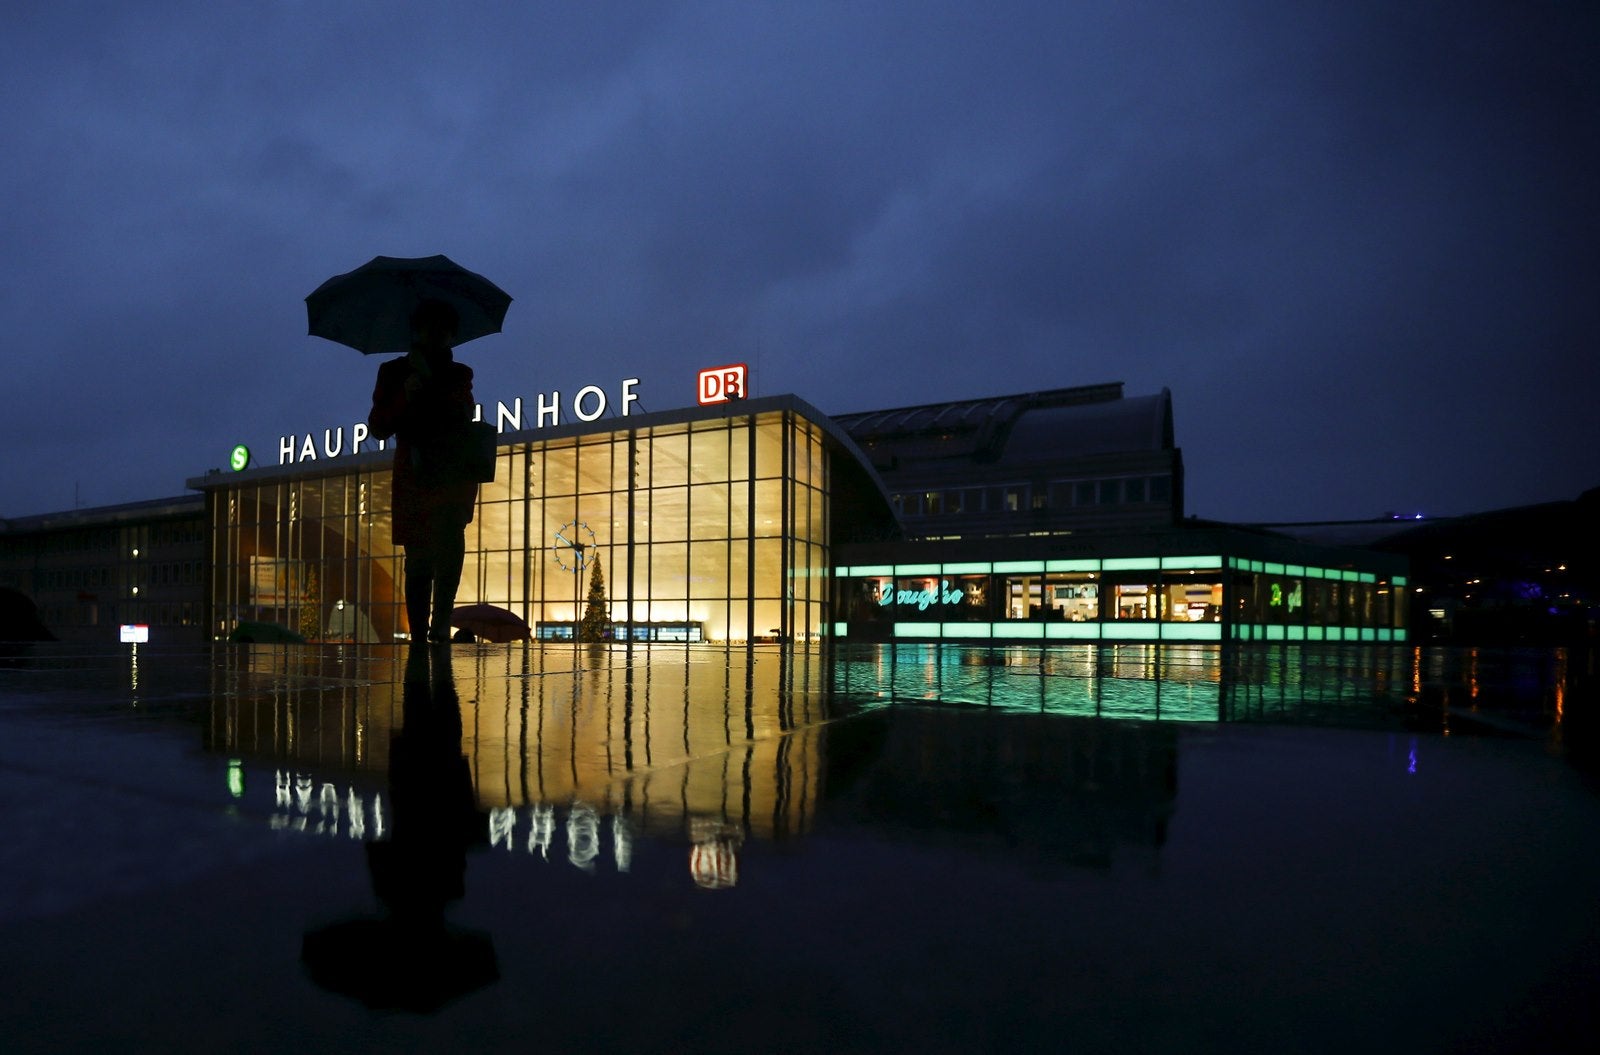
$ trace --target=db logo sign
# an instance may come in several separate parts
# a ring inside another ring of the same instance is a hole
[[[740,363],[701,370],[698,375],[697,390],[699,405],[707,405],[742,399],[747,395],[747,364]]]

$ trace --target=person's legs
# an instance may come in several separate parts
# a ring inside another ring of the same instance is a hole
[[[436,546],[434,550],[434,574],[432,584],[432,604],[433,618],[431,636],[436,642],[449,640],[451,617],[462,572],[465,546],[464,528],[458,525],[442,526],[436,537]]]
[[[430,605],[433,597],[436,571],[434,559],[428,548],[420,545],[407,545],[405,549],[405,598],[411,641],[420,641],[428,634]],[[456,574],[459,579],[460,567],[459,561],[456,566]]]

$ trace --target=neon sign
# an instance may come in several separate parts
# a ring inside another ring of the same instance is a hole
[[[952,588],[949,580],[941,580],[938,589],[933,588],[930,579],[927,586],[923,590],[896,589],[892,582],[884,582],[878,600],[879,606],[904,605],[915,605],[919,611],[924,611],[936,604],[947,605],[960,605],[966,596],[960,588]]]

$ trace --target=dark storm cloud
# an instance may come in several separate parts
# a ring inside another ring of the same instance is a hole
[[[16,453],[0,472],[0,516],[67,507],[77,480],[89,505],[173,493],[243,439],[274,462],[279,435],[347,424],[363,416],[375,362],[304,336],[304,293],[375,254],[449,253],[516,296],[505,334],[468,346],[485,401],[637,375],[649,410],[687,404],[695,367],[748,359],[759,392],[793,391],[835,412],[1119,379],[1135,394],[1172,387],[1195,513],[1239,519],[1362,516],[1404,506],[1451,512],[1563,497],[1599,482],[1594,427],[1597,260],[1595,26],[1586,8],[1556,4],[864,4],[366,5],[136,5],[30,5],[0,39],[0,84],[16,105],[0,120],[0,225],[10,257],[0,299],[8,334],[0,442]]]

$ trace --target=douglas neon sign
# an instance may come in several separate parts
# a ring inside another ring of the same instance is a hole
[[[953,589],[948,580],[941,580],[938,589],[934,588],[930,579],[923,590],[905,589],[896,589],[892,582],[886,582],[882,585],[878,600],[879,605],[885,607],[895,605],[915,606],[919,611],[924,611],[936,604],[951,606],[962,604],[966,594],[958,587]]]

